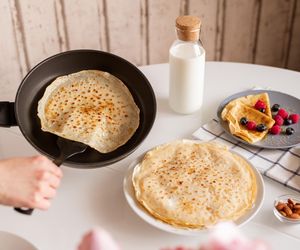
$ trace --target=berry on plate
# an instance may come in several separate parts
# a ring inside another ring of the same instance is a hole
[[[281,130],[281,127],[279,125],[275,125],[270,129],[270,133],[275,135],[280,134]]]
[[[246,125],[247,129],[250,130],[255,130],[256,128],[256,123],[253,121],[248,121]]]
[[[284,120],[284,125],[290,125],[294,122],[290,119],[288,118]]]
[[[248,122],[247,118],[246,117],[242,117],[240,120],[240,122],[242,125],[246,125]]]
[[[278,112],[279,108],[280,108],[280,105],[278,104],[274,104],[271,109],[272,112]]]
[[[284,121],[284,119],[279,115],[275,115],[273,119],[274,119],[275,123],[275,124],[280,126],[283,125]]]
[[[279,115],[284,119],[286,119],[288,117],[288,113],[285,109],[281,108],[282,109],[279,109],[277,114]]]
[[[261,111],[259,112],[265,113],[266,109],[262,108],[258,110]]]
[[[292,127],[288,127],[287,129],[286,127],[286,134],[288,135],[292,135],[295,131]]]
[[[264,111],[266,109],[266,105],[265,102],[261,101],[263,100],[259,100],[255,103],[255,107],[254,105],[255,109],[259,110],[263,109]]]
[[[291,114],[289,117],[290,120],[292,120],[292,123],[295,123],[293,124],[298,123],[300,117],[299,114]]]
[[[267,126],[264,124],[258,124],[256,127],[256,131],[261,132],[266,131],[267,130]]]

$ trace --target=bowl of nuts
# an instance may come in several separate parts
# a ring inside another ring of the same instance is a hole
[[[295,196],[296,195],[283,195],[278,197],[277,197],[274,202],[274,206],[273,211],[276,217],[282,222],[293,223],[295,224],[300,223],[300,198]]]

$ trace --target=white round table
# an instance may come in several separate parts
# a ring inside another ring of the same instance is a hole
[[[201,233],[198,237],[180,236],[168,233],[155,228],[145,222],[136,215],[127,204],[123,194],[122,184],[128,165],[138,156],[154,146],[166,142],[180,138],[192,138],[192,133],[203,124],[216,117],[216,110],[219,103],[225,98],[237,92],[259,86],[287,93],[300,99],[300,73],[277,68],[246,64],[217,62],[207,62],[206,67],[204,102],[202,110],[192,115],[179,115],[170,110],[168,103],[168,64],[153,65],[140,67],[152,85],[156,95],[158,108],[156,120],[150,134],[136,151],[125,159],[107,167],[96,169],[81,170],[63,167],[64,177],[59,191],[49,211],[43,212],[35,210],[32,216],[27,216],[16,213],[12,208],[0,206],[0,230],[14,233],[24,238],[41,250],[75,250],[84,232],[96,226],[100,226],[108,230],[121,246],[123,250],[153,250],[178,245],[197,246],[208,236]],[[273,201],[276,196],[287,193],[297,193],[265,177],[266,195],[262,208],[253,220],[240,228],[248,237],[267,240],[276,249],[299,249],[300,241],[300,226],[293,226],[280,223],[275,217],[272,212]],[[0,158],[15,156],[36,154],[36,152],[22,136],[18,128],[0,128]],[[0,249],[4,247],[0,243]]]

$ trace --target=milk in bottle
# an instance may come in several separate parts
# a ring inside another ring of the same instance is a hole
[[[205,51],[199,40],[200,27],[201,23],[199,18],[192,16],[181,16],[176,19],[177,40],[172,45],[169,51],[169,64],[170,68],[169,79],[169,103],[171,108],[175,111],[182,114],[190,114],[200,109],[202,105],[203,99],[204,78],[205,56]]]

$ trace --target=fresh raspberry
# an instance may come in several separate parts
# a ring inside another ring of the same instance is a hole
[[[253,121],[248,121],[246,125],[247,129],[250,130],[255,130],[256,128],[256,123]]]
[[[280,126],[283,125],[284,121],[284,120],[281,116],[277,114],[277,115],[274,116],[274,118],[275,124]]]
[[[281,130],[281,127],[278,125],[274,125],[270,130],[271,134],[278,135],[276,134],[280,134]]]
[[[290,120],[292,120],[292,123],[295,123],[293,124],[298,123],[300,116],[299,114],[291,114],[289,117]]]
[[[288,113],[285,109],[281,108],[281,110],[280,108],[277,114],[279,115],[284,119],[288,118]]]
[[[266,105],[262,100],[258,100],[255,105],[255,107],[254,105],[255,109],[259,110],[264,109],[266,109]]]

